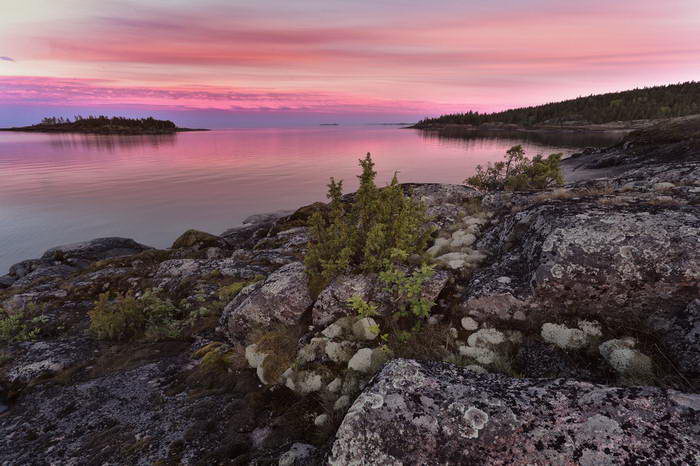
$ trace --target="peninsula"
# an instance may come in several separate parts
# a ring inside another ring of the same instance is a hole
[[[700,82],[693,81],[676,84],[635,89],[626,91],[584,96],[564,101],[548,103],[542,105],[510,109],[493,113],[481,113],[473,111],[444,115],[434,118],[426,118],[410,127],[414,129],[446,131],[463,130],[467,131],[486,130],[527,131],[629,131],[648,128],[669,118],[683,117],[700,113]]]
[[[127,118],[123,117],[91,116],[87,117],[77,116],[73,121],[59,117],[46,117],[38,124],[22,127],[0,128],[0,131],[35,132],[70,133],[112,134],[135,135],[168,134],[187,131],[207,131],[204,129],[178,128],[175,123],[169,120],[159,120],[152,117],[144,118]]]

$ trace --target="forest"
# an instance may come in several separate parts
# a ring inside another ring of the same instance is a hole
[[[445,115],[435,118],[426,118],[413,127],[418,128],[452,124],[467,125],[480,125],[486,123],[495,123],[514,124],[523,126],[550,125],[598,124],[616,121],[623,121],[677,117],[700,113],[700,82],[693,81],[677,84],[641,88],[625,91],[579,97],[574,99],[535,106],[511,109],[493,113],[481,113],[473,111],[462,113]]]

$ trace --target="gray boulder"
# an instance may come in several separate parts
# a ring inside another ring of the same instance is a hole
[[[608,206],[577,199],[535,205],[513,215],[507,215],[483,236],[478,245],[479,249],[489,250],[494,259],[491,265],[475,273],[467,291],[468,298],[500,294],[509,294],[519,299],[530,298],[536,289],[556,292],[577,284],[595,285],[624,295],[637,292],[631,285],[635,284],[647,286],[650,293],[663,289],[665,293],[700,278],[700,211],[694,208],[645,205]]]
[[[11,276],[8,274],[0,276],[0,289],[8,288],[12,286],[16,280],[16,278]]]
[[[444,363],[421,363],[410,360],[391,361],[354,402],[338,430],[328,464],[379,464],[388,465],[411,464],[625,464],[695,464],[700,452],[700,396],[648,387],[616,388],[568,380],[518,379],[489,374],[481,374]]]
[[[390,301],[390,297],[385,290],[385,286],[376,275],[345,275],[336,278],[320,293],[312,311],[312,318],[314,326],[319,327],[328,325],[339,318],[349,315],[356,315],[350,307],[347,301],[354,296],[358,296],[367,301],[371,301],[378,306],[377,313],[385,314],[393,309]],[[424,283],[423,292],[423,297],[435,301],[446,285],[450,277],[450,273],[444,270],[437,270],[432,277]]]
[[[28,286],[37,280],[42,279],[57,279],[66,278],[78,270],[77,268],[63,264],[59,264],[57,265],[47,265],[36,269],[13,282],[12,286],[16,288],[20,288]]]
[[[264,280],[244,290],[227,305],[220,319],[220,325],[230,340],[241,343],[254,328],[271,328],[276,324],[293,325],[299,323],[304,313],[310,308],[313,303],[308,286],[308,280],[302,262],[294,262],[278,269]]]
[[[42,255],[41,259],[50,261],[55,260],[68,260],[92,262],[109,258],[135,254],[152,248],[136,242],[132,239],[117,237],[108,237],[104,238],[99,238],[88,241],[69,244],[55,247],[48,250]]]

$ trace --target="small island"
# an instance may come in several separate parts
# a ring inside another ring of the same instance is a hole
[[[0,131],[39,132],[79,133],[102,134],[139,135],[164,134],[171,134],[176,132],[193,131],[207,131],[207,129],[178,128],[174,122],[167,120],[159,120],[152,117],[144,118],[111,117],[103,116],[91,116],[87,117],[77,116],[73,121],[59,117],[46,117],[38,124],[22,127],[0,128]]]

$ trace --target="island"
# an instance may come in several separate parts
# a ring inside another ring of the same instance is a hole
[[[30,126],[6,128],[0,128],[0,131],[33,132],[74,133],[107,134],[138,135],[167,134],[189,131],[207,131],[207,129],[178,128],[174,122],[167,120],[159,120],[152,117],[144,118],[111,117],[103,116],[91,116],[87,117],[77,116],[73,121],[59,117],[45,117],[40,123]]]

